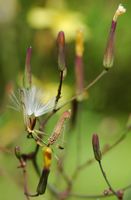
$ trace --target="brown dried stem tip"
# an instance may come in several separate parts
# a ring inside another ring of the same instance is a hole
[[[28,47],[30,48],[27,48],[26,58],[25,65],[25,71],[23,80],[23,84],[25,88],[30,88],[32,83],[32,82],[31,78],[32,80],[31,75],[31,67],[30,63],[31,59],[32,47]]]
[[[96,160],[100,162],[101,158],[102,158],[102,156],[99,143],[99,138],[97,134],[93,134],[92,139],[92,143],[94,154]]]
[[[113,66],[114,56],[114,45],[115,33],[117,22],[117,20],[118,16],[119,16],[125,13],[126,11],[126,9],[120,4],[117,9],[112,20],[110,31],[107,43],[106,49],[104,54],[103,65],[107,71],[109,69]]]
[[[66,75],[66,70],[65,55],[65,36],[63,31],[60,31],[58,34],[57,39],[58,53],[58,66],[59,70],[64,72],[64,75]]]

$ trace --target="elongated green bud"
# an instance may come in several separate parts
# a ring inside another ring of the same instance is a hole
[[[47,184],[48,178],[50,172],[50,168],[52,159],[52,151],[50,147],[47,147],[43,148],[43,160],[44,160],[42,173],[37,187],[37,193],[40,195],[45,193]]]
[[[24,74],[23,83],[24,87],[28,89],[29,88],[30,88],[32,83],[31,76],[31,67],[30,63],[31,59],[32,47],[28,47],[30,48],[27,48],[26,58],[25,65],[25,70]]]
[[[66,71],[65,55],[65,36],[63,31],[60,31],[58,34],[57,39],[58,53],[58,67],[60,71]]]
[[[103,65],[107,71],[109,69],[113,66],[114,58],[114,50],[115,34],[117,24],[117,20],[118,16],[119,16],[126,12],[126,9],[120,4],[117,9],[112,20],[110,31],[107,43],[106,49],[104,54]]]
[[[39,182],[39,183],[37,187],[37,193],[40,195],[45,193],[47,184],[48,178],[50,171],[51,170],[44,168],[46,169],[43,169]]]
[[[92,143],[94,154],[96,160],[99,161],[101,160],[102,156],[99,143],[99,138],[97,134],[93,134],[92,139]]]
[[[15,148],[15,154],[16,156],[20,161],[21,157],[21,153],[20,148],[21,147],[17,146]]]

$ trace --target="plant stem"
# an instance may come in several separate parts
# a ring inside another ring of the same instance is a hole
[[[57,94],[55,104],[54,110],[56,110],[57,105],[59,100],[61,97],[61,93],[63,80],[63,71],[60,71],[60,80]]]
[[[104,69],[93,81],[92,80],[90,84],[89,82],[89,86],[88,84],[84,89],[84,90],[88,90],[89,89],[99,81],[107,72],[108,71]],[[75,95],[67,101],[62,105],[57,108],[57,110],[59,110],[63,107],[71,102],[77,98],[81,93],[80,93],[76,95]]]
[[[131,130],[127,128],[120,137],[121,138],[119,138],[110,146],[102,151],[102,156],[106,155],[106,153],[107,153],[111,150],[113,149],[126,138],[127,135],[130,131]],[[90,165],[96,161],[94,158],[92,158],[88,160],[84,163],[78,166],[72,176],[72,179],[76,179],[80,171]]]
[[[103,168],[101,161],[98,161],[100,169],[104,178],[106,182],[109,187],[109,188],[116,197],[118,198],[116,191],[114,190],[109,181]]]

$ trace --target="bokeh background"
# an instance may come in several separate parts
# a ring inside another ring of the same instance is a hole
[[[116,36],[115,55],[114,65],[107,75],[100,80],[88,93],[88,99],[83,103],[77,125],[74,130],[66,131],[67,156],[65,166],[67,173],[72,173],[77,161],[77,151],[81,156],[81,163],[87,159],[93,157],[91,142],[91,134],[97,131],[100,136],[102,145],[109,143],[110,144],[118,138],[124,129],[131,110],[131,63],[130,59],[131,55],[131,30],[130,26],[131,12],[131,2],[127,0],[120,1],[116,0],[100,0],[98,1],[92,0],[0,0],[0,76],[0,144],[1,150],[0,155],[0,199],[7,200],[11,198],[20,200],[24,199],[22,184],[22,174],[17,168],[17,161],[15,157],[1,149],[5,148],[13,149],[15,145],[20,145],[25,152],[33,149],[34,144],[28,142],[24,133],[23,120],[21,114],[7,108],[9,104],[8,98],[9,90],[21,84],[21,77],[24,70],[26,51],[27,47],[32,46],[32,54],[31,63],[34,82],[48,93],[56,94],[59,77],[57,66],[57,56],[56,39],[58,31],[63,30],[65,33],[67,46],[66,47],[66,61],[68,69],[68,73],[63,86],[63,99],[66,100],[74,93],[75,84],[74,69],[75,47],[75,39],[76,31],[80,29],[84,30],[85,44],[84,58],[85,82],[85,86],[98,74],[103,70],[102,61],[108,34],[113,14],[119,3],[123,4],[127,10],[126,14],[119,18]],[[122,143],[103,158],[103,164],[112,183],[115,188],[119,188],[127,185],[131,183],[131,159],[130,155],[131,147],[131,136],[129,135]],[[94,194],[101,193],[106,187],[96,162],[89,167],[82,171],[74,186],[73,190],[82,194]],[[31,191],[34,191],[38,181],[35,173],[29,163],[29,186]],[[50,133],[59,115],[58,113],[48,125],[47,130]],[[78,133],[81,132],[81,143],[79,151],[77,145]],[[129,189],[125,196],[125,200],[131,199],[131,192]],[[53,171],[49,181],[54,181],[56,172]],[[37,198],[40,199],[49,199],[48,192],[45,196]],[[39,159],[41,164],[41,153]],[[111,200],[116,199],[111,196]],[[75,200],[74,197],[69,199]]]

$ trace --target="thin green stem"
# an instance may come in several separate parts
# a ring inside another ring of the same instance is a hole
[[[57,94],[55,104],[54,109],[55,111],[59,100],[61,97],[61,93],[63,80],[63,71],[60,71],[60,80]]]
[[[92,82],[88,84],[84,89],[84,90],[88,90],[89,89],[97,83],[108,71],[104,69],[93,81],[90,81]],[[78,98],[77,97],[81,94],[81,92],[79,93],[76,95],[75,95],[67,101],[62,105],[57,108],[56,110],[59,110],[60,109],[74,100]]]
[[[119,138],[110,146],[102,151],[102,156],[106,155],[106,153],[107,153],[111,150],[113,149],[126,138],[127,134],[129,133],[131,129],[127,128],[120,137],[121,138]],[[94,158],[92,158],[88,160],[84,163],[78,166],[72,176],[72,179],[76,179],[80,171],[90,165],[96,161]]]
[[[106,194],[102,194],[90,195],[85,194],[84,196],[84,194],[70,193],[69,196],[77,198],[81,199],[79,198],[84,199],[94,199],[105,198],[110,197],[116,195],[114,193],[110,193],[105,195]],[[131,184],[129,185],[127,185],[127,186],[120,189],[121,191],[125,191],[129,189],[131,189]]]
[[[101,161],[97,162],[99,163],[99,166],[102,174],[105,180],[105,181],[109,187],[109,188],[116,197],[118,198],[116,191],[114,190],[109,181],[103,168]]]

